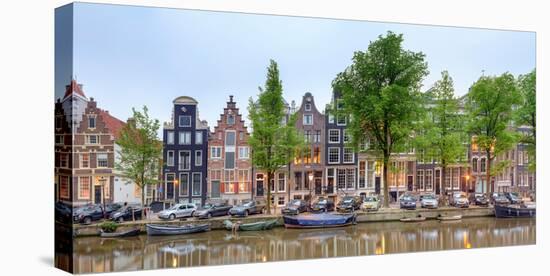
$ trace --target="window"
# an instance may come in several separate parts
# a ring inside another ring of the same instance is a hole
[[[87,135],[86,138],[86,144],[98,144],[99,142],[99,140],[98,135]]]
[[[174,188],[175,178],[175,174],[171,173],[167,173],[169,174],[166,174],[166,182],[165,180],[166,187],[165,191],[166,190],[165,195],[166,199],[173,199],[174,197]]]
[[[305,111],[311,111],[311,106],[313,106],[309,103],[306,103],[305,106]]]
[[[174,144],[174,132],[172,131],[167,131],[167,144]]]
[[[62,121],[63,119],[61,115],[57,115],[55,118],[55,128],[58,129],[62,128]]]
[[[189,174],[187,173],[180,173],[179,176],[179,191],[180,195],[185,196],[187,196],[189,192]]]
[[[341,126],[345,126],[347,124],[347,120],[346,116],[342,115],[337,115],[337,125]]]
[[[419,190],[424,190],[424,171],[422,170],[418,170],[417,173],[417,186]]]
[[[195,166],[202,166],[202,150],[198,150],[196,151],[195,152]]]
[[[278,176],[278,191],[281,192],[285,191],[286,184],[286,180],[285,175],[284,173],[279,173]]]
[[[311,163],[320,164],[321,162],[320,149],[317,145],[314,149],[313,162]]]
[[[249,159],[249,147],[239,147],[239,159]]]
[[[210,171],[211,187],[211,197],[214,198],[219,198],[220,196],[220,188],[221,174],[221,170],[212,170]]]
[[[235,123],[235,116],[231,114],[227,116],[227,124],[230,125],[234,125]]]
[[[477,172],[478,170],[478,160],[477,158],[473,158],[472,161],[472,170],[473,172]]]
[[[480,163],[481,167],[480,165],[481,169],[480,170],[481,172],[485,172],[486,170],[486,160],[485,158],[481,158],[480,160],[481,164]]]
[[[344,143],[346,143],[350,142],[350,137],[347,131],[344,129],[343,131],[342,129],[343,135],[343,139]]]
[[[226,152],[225,155],[225,161],[224,168],[227,169],[234,169],[235,167],[235,152]]]
[[[90,157],[89,153],[84,153],[80,155],[82,156],[81,157],[80,168],[89,168],[90,166]]]
[[[335,123],[334,116],[333,114],[329,114],[328,117],[329,124],[333,124]]]
[[[337,169],[337,185],[338,189],[343,189],[347,186],[345,186],[346,178],[346,170],[344,169]]]
[[[366,173],[365,169],[366,165],[366,161],[359,161],[359,180],[358,185],[359,183],[359,188],[365,188],[366,180]]]
[[[100,168],[104,168],[108,167],[108,154],[106,153],[99,153],[96,155],[97,159],[97,167]]]
[[[202,187],[201,183],[202,178],[202,174],[200,173],[193,173],[192,177],[193,177],[192,195],[195,196],[199,196],[201,195]]]
[[[320,143],[321,139],[321,132],[320,130],[316,130],[314,136],[313,142],[316,143]]]
[[[227,131],[226,134],[225,145],[228,146],[235,146],[236,142],[235,136],[235,132],[233,131]]]
[[[96,117],[92,115],[89,115],[88,120],[88,128],[92,129],[96,128]]]
[[[311,114],[304,114],[303,117],[303,125],[313,125],[313,115]]]
[[[191,132],[187,131],[183,131],[179,132],[179,144],[182,145],[190,145],[191,143]]]
[[[279,196],[278,199],[278,205],[281,206],[285,205],[285,197],[283,196]]]
[[[433,171],[431,170],[426,170],[425,172],[426,176],[425,181],[425,189],[428,190],[433,190],[433,180],[432,175],[433,177]]]
[[[235,179],[235,170],[229,169],[231,170],[224,170],[224,189],[225,193],[235,193],[235,188],[234,184],[236,180]]]
[[[304,133],[305,142],[308,143],[312,141],[311,131],[307,130]]]
[[[70,198],[70,193],[69,176],[59,176],[59,195],[61,198],[68,199]]]
[[[302,172],[296,172],[295,175],[295,190],[301,190],[302,182]]]
[[[79,177],[79,186],[78,195],[79,199],[90,199],[90,189],[91,191],[90,182],[90,177],[86,176],[87,177]]]
[[[211,149],[211,158],[214,159],[221,159],[221,157],[222,147],[218,146],[212,146]]]
[[[166,160],[167,166],[174,166],[174,151],[167,151],[167,155]]]
[[[346,163],[354,163],[354,153],[353,148],[345,147],[343,150],[343,162]]]
[[[195,136],[195,144],[202,144],[203,142],[203,132],[201,131],[196,131],[195,134],[196,138]]]
[[[244,138],[244,133],[245,132],[241,131],[239,133],[239,139],[241,142]]]
[[[239,192],[248,192],[249,182],[249,170],[247,169],[243,169],[245,170],[239,170],[238,173],[238,178]]]
[[[349,189],[353,189],[355,186],[355,169],[351,168],[352,169],[346,169],[346,188]]]
[[[59,158],[59,166],[63,168],[68,168],[69,164],[69,155],[66,153],[60,153]]]
[[[340,141],[340,130],[336,129],[330,129],[329,132],[329,143],[339,143]]]
[[[63,145],[64,143],[64,135],[55,135],[55,144],[59,145]]]
[[[328,163],[339,163],[340,161],[340,148],[336,147],[330,147],[328,148],[329,152],[329,158]]]
[[[190,170],[191,159],[191,155],[190,151],[179,151],[178,169],[181,170]]]
[[[182,116],[179,116],[179,126],[182,127],[191,127],[191,116],[184,115],[180,115]]]
[[[367,176],[366,178],[367,188],[373,188],[374,186],[374,180],[373,178],[375,170],[375,162],[373,161],[368,161],[367,164]]]

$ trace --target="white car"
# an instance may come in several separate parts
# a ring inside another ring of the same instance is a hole
[[[422,195],[421,204],[421,208],[438,208],[438,199],[432,194],[428,194],[423,196]]]
[[[189,203],[180,203],[182,204],[177,204],[173,206],[168,209],[159,212],[158,217],[162,219],[175,220],[173,219],[180,218],[189,217],[193,217],[194,214],[197,208],[195,204]]]

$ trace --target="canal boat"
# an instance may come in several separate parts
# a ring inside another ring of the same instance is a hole
[[[191,224],[178,226],[179,225],[165,225],[147,224],[146,226],[147,234],[151,236],[164,235],[175,235],[188,234],[209,231],[210,229],[210,224],[189,225]]]
[[[322,228],[341,227],[350,225],[356,222],[356,213],[348,214],[343,214],[321,213],[312,213],[310,214],[303,214],[295,216],[283,216],[284,224],[286,228]]]
[[[264,221],[249,223],[242,223],[238,222],[234,223],[229,220],[226,220],[223,222],[224,226],[227,230],[240,231],[253,231],[268,230],[273,228],[277,223],[277,219],[272,220]]]
[[[139,235],[141,230],[138,228],[134,229],[132,229],[124,231],[119,232],[115,232],[109,233],[110,232],[105,232],[102,230],[100,230],[100,237],[105,238],[113,238],[130,237]]]
[[[501,205],[495,205],[494,208],[495,212],[495,216],[498,218],[510,218],[527,217],[527,218],[536,216],[536,208],[533,206],[508,205],[507,206]]]
[[[405,217],[400,219],[401,222],[421,222],[426,220],[426,217],[419,215],[415,217]]]
[[[437,217],[438,220],[443,221],[455,221],[460,220],[462,219],[462,215],[447,216],[443,216],[439,215]]]

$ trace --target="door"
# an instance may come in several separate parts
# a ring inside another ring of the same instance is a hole
[[[322,189],[321,178],[316,178],[315,181],[315,194],[318,195],[322,194]]]
[[[212,189],[211,193],[211,197],[214,198],[219,198],[220,196],[220,181],[216,180],[211,182],[211,189]]]
[[[413,191],[413,184],[414,180],[413,182],[414,177],[411,175],[410,174],[407,178],[407,183],[408,191]]]
[[[102,186],[98,185],[94,186],[94,203],[97,204],[101,204],[102,200]]]
[[[263,180],[257,180],[256,184],[257,184],[256,190],[257,192],[257,196],[264,196],[264,189]]]
[[[381,180],[380,176],[376,176],[375,179],[375,193],[379,195],[380,194],[381,184]]]

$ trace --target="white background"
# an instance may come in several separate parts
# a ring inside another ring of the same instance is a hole
[[[205,274],[230,275],[294,275],[314,273],[325,275],[395,275],[429,275],[442,274],[446,275],[547,274],[549,256],[548,205],[549,161],[550,145],[545,141],[550,129],[545,121],[550,116],[550,97],[547,92],[550,43],[550,8],[545,5],[545,1],[419,1],[300,1],[223,1],[208,0],[186,1],[154,1],[121,0],[94,2],[148,5],[213,10],[234,11],[380,21],[537,31],[538,151],[537,196],[537,245],[516,247],[405,254],[271,263],[146,271],[137,273],[115,273],[110,275],[159,275]],[[3,0],[0,4],[0,146],[0,275],[58,275],[65,273],[53,268],[53,155],[54,49],[54,8],[70,2],[49,0],[33,1]]]

